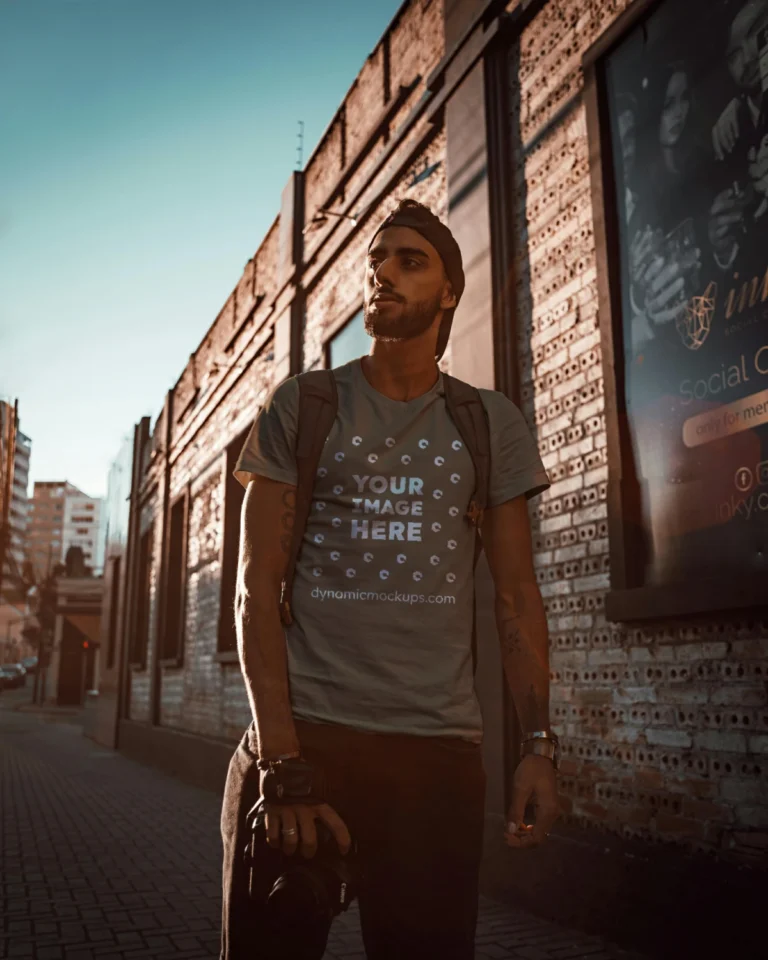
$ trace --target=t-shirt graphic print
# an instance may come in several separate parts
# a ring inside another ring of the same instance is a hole
[[[441,377],[428,393],[405,403],[381,395],[368,383],[358,359],[335,371],[339,398],[338,414],[321,456],[311,509],[297,566],[292,600],[293,624],[286,630],[292,706],[296,718],[342,724],[366,730],[482,739],[482,724],[474,686],[471,651],[474,547],[474,530],[464,515],[474,488],[474,467],[445,404]],[[491,425],[492,461],[491,505],[520,494],[537,492],[549,485],[534,443],[518,410],[501,395],[482,390]],[[286,483],[296,483],[295,447],[299,394],[295,377],[278,387],[256,420],[235,471],[243,483],[252,472]],[[494,461],[494,420],[488,395],[517,411],[524,430],[517,470],[500,480]]]

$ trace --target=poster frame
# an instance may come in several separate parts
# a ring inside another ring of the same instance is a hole
[[[605,65],[606,58],[641,21],[668,0],[634,0],[581,57],[584,76],[583,96],[586,115],[594,233],[596,251],[599,325],[604,383],[608,473],[607,508],[611,585],[605,599],[606,619],[617,622],[638,621],[729,611],[768,612],[768,575],[730,577],[726,576],[648,585],[643,576],[644,533],[639,482],[637,478],[624,387],[625,372],[618,206],[616,196]]]

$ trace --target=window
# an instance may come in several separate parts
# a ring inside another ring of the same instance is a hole
[[[153,528],[149,528],[141,537],[139,543],[138,571],[136,605],[136,616],[131,654],[131,663],[135,666],[142,668],[146,667],[146,660],[149,624],[150,579],[151,577]]]
[[[336,368],[352,360],[370,353],[371,339],[365,331],[363,313],[361,309],[343,328],[328,341],[326,348],[326,363],[329,368]]]
[[[74,517],[73,515],[72,520],[73,523],[82,523],[91,524],[93,521],[93,517],[87,516],[80,516]]]
[[[85,504],[83,508],[87,511],[94,511],[95,507],[94,504]]]
[[[189,497],[187,492],[176,500],[171,509],[166,554],[165,600],[163,607],[163,620],[159,654],[161,660],[180,662],[183,650],[185,602],[186,598],[186,553]]]
[[[228,446],[226,454],[226,464],[223,544],[222,548],[220,612],[219,617],[218,652],[234,652],[237,648],[234,609],[240,535],[240,517],[245,490],[232,473],[249,431],[250,427]]]
[[[107,666],[110,670],[114,666],[115,660],[118,608],[120,585],[121,557],[117,556],[113,558],[110,564],[110,575],[111,573],[109,596],[109,614],[107,660]]]
[[[85,536],[89,533],[88,528],[76,528],[75,532],[77,536]]]

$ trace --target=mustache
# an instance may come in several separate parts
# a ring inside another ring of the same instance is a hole
[[[393,291],[385,290],[376,290],[370,299],[374,300],[377,298],[384,297],[394,299],[401,303],[403,298],[401,297]]]

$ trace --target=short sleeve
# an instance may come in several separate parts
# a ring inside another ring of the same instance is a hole
[[[298,417],[299,393],[298,382],[295,377],[283,382],[273,391],[258,414],[249,433],[234,469],[234,475],[245,488],[252,475],[263,476],[276,481],[295,485],[297,481],[295,446]]]
[[[519,408],[505,396],[497,391],[481,390],[481,396],[488,414],[491,437],[491,471],[489,497],[489,507],[493,507],[524,494],[528,500],[541,493],[551,485],[540,457],[536,442]]]

